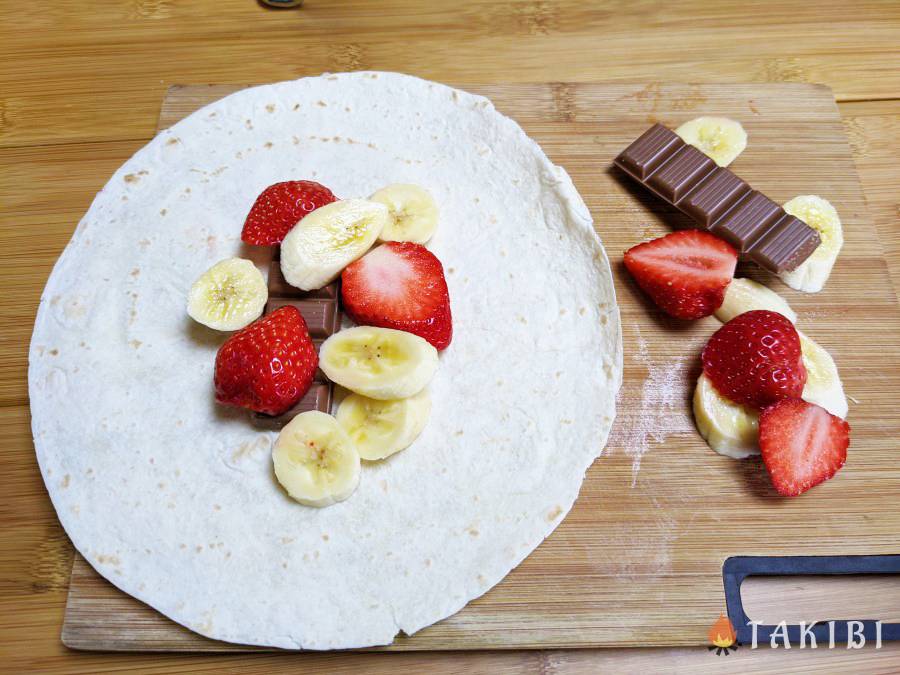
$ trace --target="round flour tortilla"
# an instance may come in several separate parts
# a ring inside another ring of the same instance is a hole
[[[211,104],[156,137],[118,170],[94,201],[56,265],[41,299],[30,350],[29,384],[35,445],[44,480],[62,524],[80,553],[111,583],[194,631],[219,640],[287,648],[328,649],[389,644],[399,631],[411,634],[456,612],[499,582],[556,527],[573,505],[587,468],[603,449],[614,417],[622,361],[619,317],[609,265],[588,210],[569,179],[520,128],[484,98],[411,77],[387,73],[356,73],[316,77],[247,89]],[[277,434],[253,429],[245,411],[215,405],[212,385],[215,352],[226,337],[190,321],[185,310],[188,289],[197,276],[219,259],[253,254],[239,239],[243,219],[258,193],[273,182],[304,178],[321,181],[341,197],[364,196],[389,183],[416,183],[432,191],[441,210],[439,227],[429,247],[446,266],[455,332],[430,388],[433,410],[425,431],[412,447],[380,463],[364,464],[359,488],[346,502],[320,510],[289,500],[273,477],[270,449]]]

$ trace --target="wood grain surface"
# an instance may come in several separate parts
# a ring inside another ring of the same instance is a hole
[[[72,559],[71,547],[58,525],[36,468],[30,436],[25,374],[27,345],[38,297],[52,265],[93,196],[116,167],[151,137],[166,87],[177,82],[236,83],[270,81],[353,68],[396,70],[450,82],[779,82],[824,82],[833,88],[872,216],[879,230],[895,286],[900,278],[900,243],[897,154],[900,143],[900,7],[892,0],[857,2],[742,1],[632,2],[464,1],[449,3],[306,0],[303,10],[280,12],[264,9],[252,0],[129,0],[89,3],[66,0],[37,4],[0,0],[0,274],[5,293],[0,301],[0,479],[5,499],[0,500],[0,669],[9,672],[287,672],[301,668],[306,672],[607,672],[898,672],[900,651],[748,651],[716,660],[702,648],[511,652],[297,655],[129,656],[68,652],[58,640]]]
[[[557,531],[504,582],[458,614],[410,638],[399,638],[391,649],[435,649],[678,645],[705,644],[707,628],[724,606],[720,567],[727,556],[743,554],[894,553],[900,515],[891,505],[900,495],[890,438],[900,432],[900,416],[875,403],[890,388],[900,386],[900,372],[872,377],[883,356],[900,357],[900,316],[878,238],[868,218],[836,106],[828,88],[797,84],[755,85],[559,85],[497,85],[465,87],[490,97],[501,111],[517,119],[555,161],[568,169],[588,204],[612,258],[624,325],[626,367],[620,409],[608,453],[589,470],[578,504]],[[839,206],[848,241],[827,291],[815,296],[795,293],[750,265],[745,271],[777,288],[799,312],[801,328],[830,349],[841,367],[848,393],[861,403],[852,408],[854,451],[865,454],[864,464],[851,463],[836,480],[793,503],[775,498],[758,460],[736,463],[711,453],[692,426],[689,403],[699,350],[718,323],[712,319],[687,326],[663,318],[649,307],[622,270],[618,251],[678,224],[680,217],[609,169],[612,158],[653,120],[673,125],[708,110],[743,120],[752,140],[733,168],[757,187],[782,203],[795,194],[824,193]],[[115,591],[82,561],[76,562],[62,638],[68,646],[93,649],[230,650],[237,648],[197,637]],[[159,125],[163,129],[197,108],[235,90],[232,86],[173,87],[163,102]],[[860,316],[879,315],[878,350],[866,349],[846,337],[845,313],[852,308]],[[871,591],[892,606],[900,605],[900,584],[892,579]],[[813,516],[832,521],[826,535],[808,536]],[[860,289],[883,289],[860,302]],[[859,586],[846,585],[846,594],[858,594]]]

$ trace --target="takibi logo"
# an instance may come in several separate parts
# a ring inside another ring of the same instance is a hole
[[[717,655],[727,655],[732,651],[737,649],[740,645],[736,640],[737,636],[733,626],[729,619],[722,613],[719,618],[713,623],[708,632],[709,641],[713,644],[709,648],[710,651],[715,650]]]
[[[761,639],[773,649],[781,648],[788,649],[794,647],[815,649],[820,648],[835,649],[838,644],[846,644],[846,649],[859,649],[870,643],[876,650],[882,648],[882,632],[883,628],[881,620],[865,622],[856,620],[840,621],[831,620],[823,623],[813,622],[808,624],[804,622],[790,626],[784,621],[771,625],[764,625],[759,621],[748,621],[747,626],[752,630],[749,645],[750,650],[757,650]],[[737,640],[737,633],[732,623],[724,613],[709,627],[708,638],[711,644],[708,649],[719,655],[726,655],[742,646]]]

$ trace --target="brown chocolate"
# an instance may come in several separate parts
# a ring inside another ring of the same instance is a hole
[[[270,297],[266,305],[265,311],[267,314],[283,306],[293,306],[297,308],[306,321],[311,338],[327,338],[339,329],[340,321],[336,300],[330,300],[303,298]]]
[[[774,272],[793,270],[808,258],[821,241],[817,232],[799,219],[790,216],[777,204],[752,188],[727,168],[719,167],[708,157],[662,125],[656,124],[638,138],[615,159],[615,164],[633,178],[693,219],[699,226],[728,241],[745,257]]]
[[[672,154],[671,158],[650,175],[644,182],[667,201],[676,204],[717,167],[714,162],[695,147],[685,144]]]
[[[251,422],[258,428],[270,430],[279,430],[298,414],[312,410],[318,410],[326,413],[330,411],[332,396],[332,386],[330,382],[315,382],[304,396],[292,409],[278,416],[272,416],[256,412],[251,412]]]
[[[761,266],[770,269],[776,264],[780,264],[786,269],[793,269],[815,251],[818,241],[812,246],[810,238],[806,237],[803,228],[805,224],[795,217],[785,213],[760,239],[751,246],[748,257]]]
[[[281,273],[279,247],[274,247],[273,252],[273,260],[270,265],[268,279],[269,298],[265,310],[267,314],[280,307],[288,305],[296,307],[304,318],[317,351],[325,339],[340,329],[341,317],[339,302],[339,282],[335,281],[322,289],[303,291],[288,284]],[[312,410],[317,410],[328,413],[331,409],[333,386],[321,370],[317,369],[312,386],[300,401],[290,410],[276,417],[255,412],[251,413],[251,421],[258,429],[279,430],[298,414]]]
[[[642,182],[665,161],[669,158],[674,150],[681,147],[685,144],[678,136],[662,125],[656,124],[640,137],[624,152],[616,160],[624,170]]]
[[[693,190],[679,204],[680,209],[704,227],[709,228],[738,203],[747,197],[751,191],[750,186],[731,172],[721,168],[716,168]]]
[[[784,212],[777,204],[758,191],[752,190],[738,207],[733,209],[723,218],[713,224],[710,230],[730,243],[741,253],[746,253],[756,240],[760,238],[772,225],[780,219]]]

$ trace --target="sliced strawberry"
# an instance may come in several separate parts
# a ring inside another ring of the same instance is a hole
[[[786,399],[765,408],[759,418],[759,440],[762,457],[775,489],[784,496],[796,496],[833,477],[846,461],[850,428],[847,422],[831,414],[820,406],[798,399]]]
[[[396,329],[416,334],[430,342],[436,349],[443,350],[450,344],[452,336],[452,322],[448,290],[442,266],[437,257],[421,245],[409,242],[388,242],[371,251],[344,269],[341,283],[343,307],[349,316],[358,324]]]
[[[292,407],[309,391],[318,363],[318,357],[303,317],[296,307],[284,306],[259,319],[230,337],[219,349],[216,357],[214,381],[217,401],[223,404],[247,408],[270,415],[280,415]]]
[[[256,245],[272,245],[279,244],[290,230],[307,214],[320,207],[335,201],[336,197],[329,189],[314,181],[301,180],[277,183],[268,187],[258,196],[246,218],[242,231],[241,238],[246,243]]]
[[[720,394],[733,401],[760,409],[781,399],[800,397],[807,379],[806,369],[803,365],[799,335],[790,320],[778,313],[767,310],[753,310],[739,315],[722,326],[708,341],[702,353],[703,370]]]
[[[664,312],[679,319],[697,319],[711,315],[723,302],[726,288],[733,277],[738,257],[737,252],[728,243],[705,231],[691,229],[678,231],[657,239],[637,245],[626,251],[624,259],[625,266],[638,284]]]

